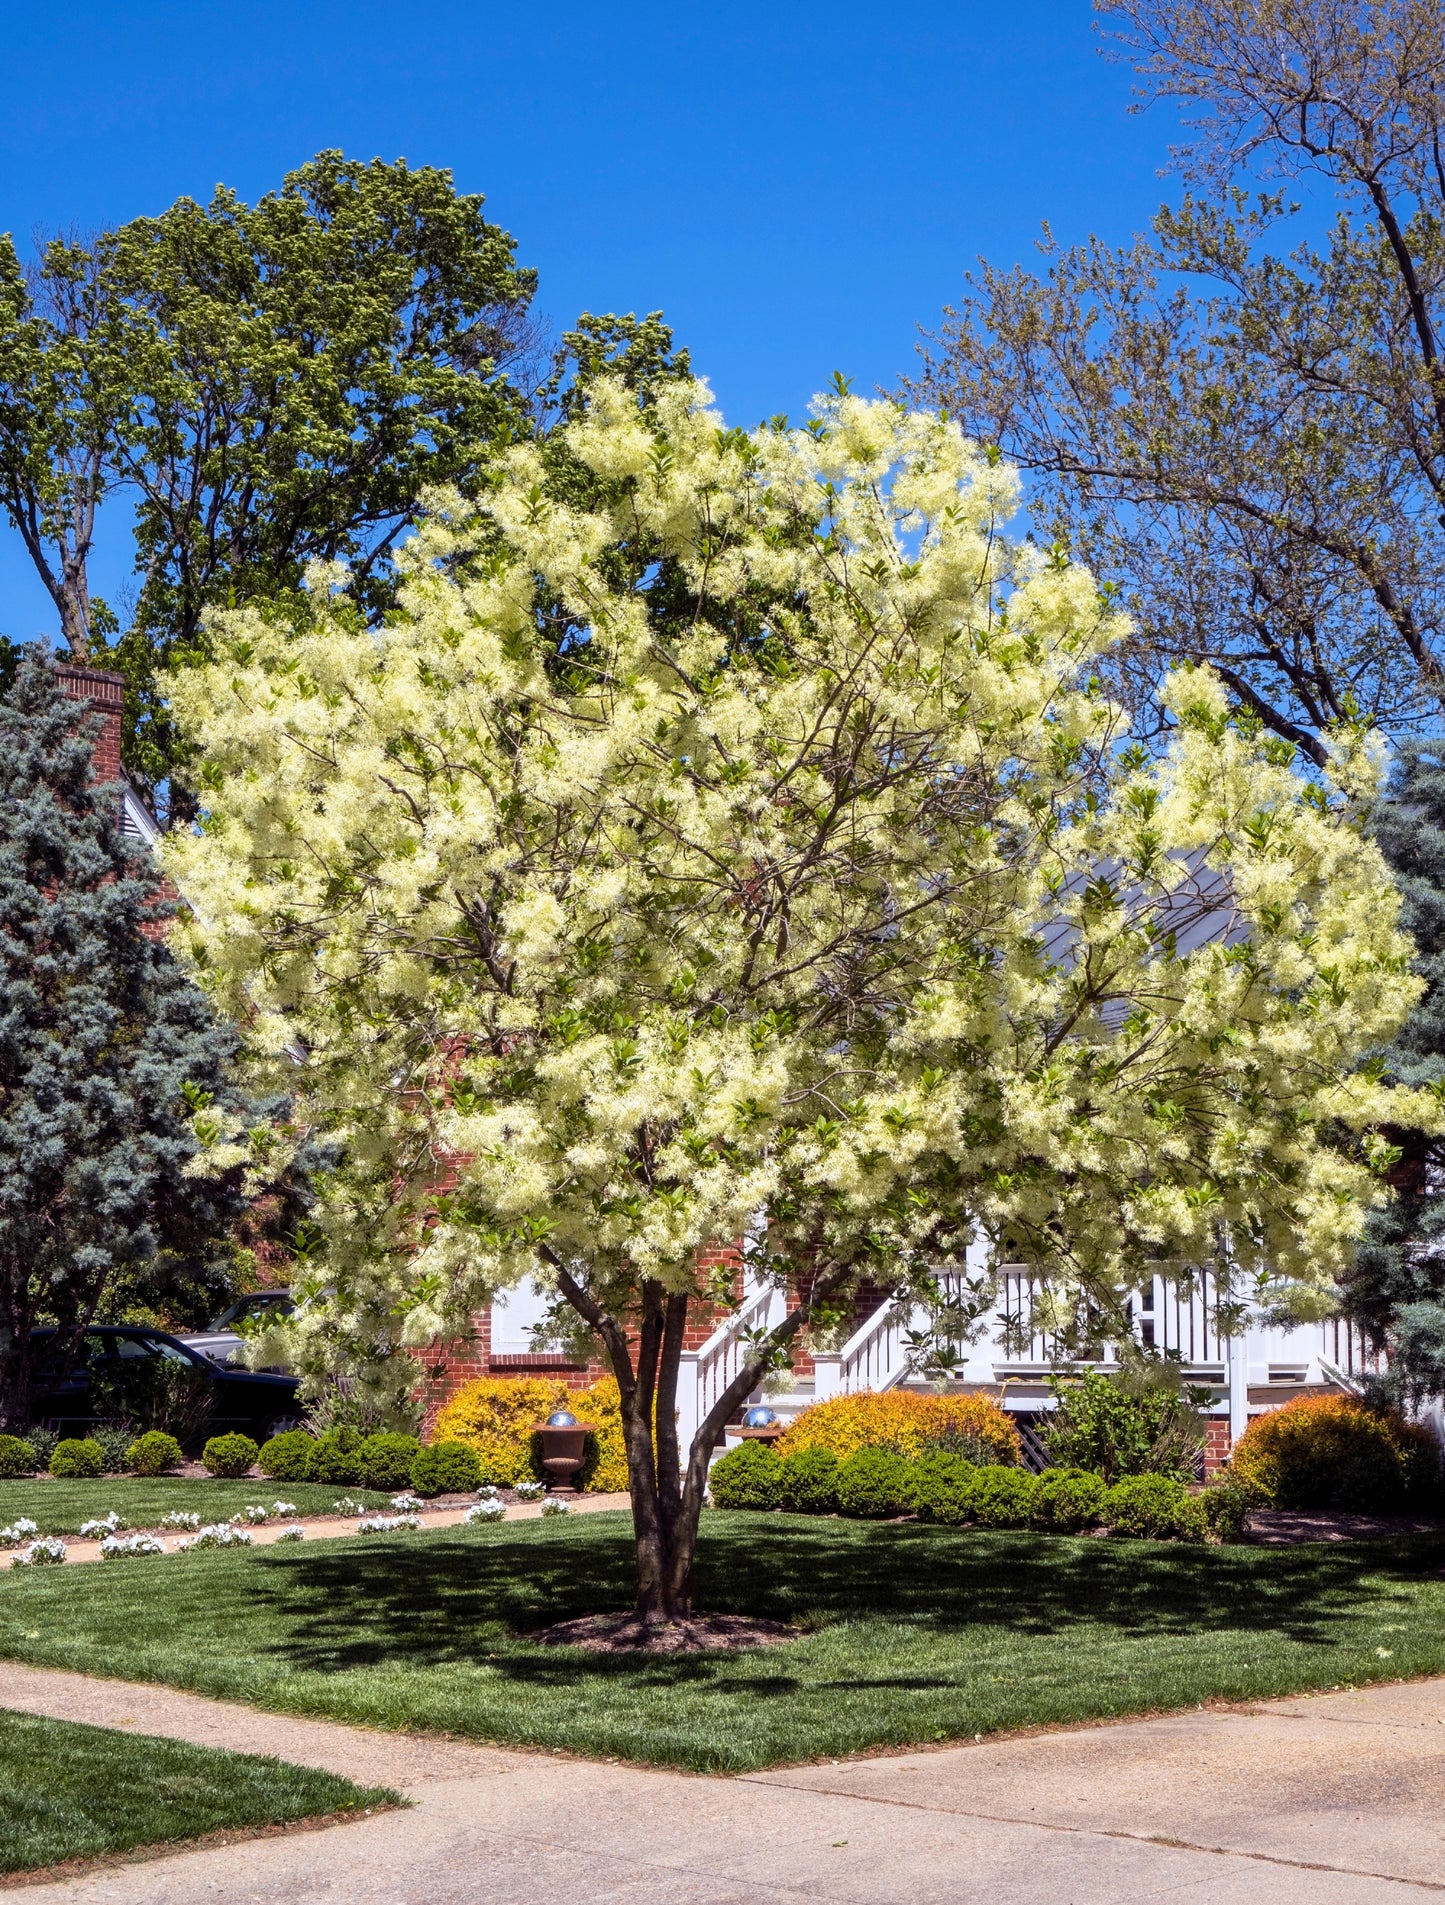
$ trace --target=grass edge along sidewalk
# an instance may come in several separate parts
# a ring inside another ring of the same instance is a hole
[[[26,1874],[144,1852],[160,1854],[221,1833],[240,1836],[275,1828],[344,1820],[407,1803],[388,1788],[363,1788],[338,1775],[264,1756],[231,1752],[172,1739],[0,1709],[0,1886]]]
[[[626,1514],[601,1514],[196,1556],[182,1568],[136,1560],[88,1571],[83,1593],[65,1568],[0,1576],[0,1655],[29,1663],[174,1686],[267,1709],[402,1730],[720,1773],[996,1733],[1445,1672],[1445,1540],[1438,1536],[1281,1548],[1215,1548],[737,1513],[707,1515],[699,1564],[699,1607],[788,1621],[799,1637],[778,1647],[708,1656],[603,1657],[539,1645],[531,1636],[554,1621],[627,1606],[632,1586],[633,1550]]]

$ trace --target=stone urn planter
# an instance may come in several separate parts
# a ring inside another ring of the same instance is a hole
[[[577,1493],[576,1478],[584,1462],[586,1438],[594,1426],[579,1421],[567,1411],[561,1409],[535,1428],[541,1442],[541,1460],[549,1490],[558,1495]]]

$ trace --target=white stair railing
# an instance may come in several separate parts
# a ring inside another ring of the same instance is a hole
[[[814,1352],[814,1392],[817,1400],[857,1391],[884,1390],[896,1384],[906,1372],[907,1361],[902,1332],[915,1322],[911,1311],[900,1316],[897,1305],[888,1301],[870,1316],[837,1353]]]
[[[746,1295],[739,1309],[726,1318],[698,1350],[683,1352],[678,1378],[677,1410],[680,1450],[685,1463],[694,1436],[708,1413],[740,1371],[751,1347],[744,1332],[777,1326],[786,1313],[786,1292],[766,1285]]]

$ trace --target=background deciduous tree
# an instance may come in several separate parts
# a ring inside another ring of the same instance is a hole
[[[313,572],[306,612],[234,611],[213,626],[214,661],[171,677],[177,711],[202,758],[205,827],[168,836],[167,860],[195,907],[183,937],[207,986],[298,1079],[304,1116],[342,1151],[319,1216],[328,1239],[288,1342],[303,1367],[369,1351],[370,1382],[383,1387],[407,1364],[393,1349],[455,1334],[496,1289],[534,1273],[602,1340],[621,1388],[644,1620],[686,1615],[707,1461],[722,1423],[809,1319],[865,1278],[916,1291],[961,1255],[976,1227],[1053,1277],[1063,1325],[1072,1301],[1117,1314],[1146,1263],[1210,1256],[1228,1225],[1242,1272],[1266,1264],[1306,1311],[1345,1263],[1372,1193],[1370,1126],[1410,1109],[1350,1062],[1393,1029],[1415,995],[1385,867],[1352,818],[1373,777],[1357,736],[1336,735],[1337,793],[1294,775],[1288,746],[1230,714],[1216,678],[1186,670],[1168,691],[1177,733],[1163,760],[1126,750],[1095,669],[1120,625],[1082,567],[1007,542],[1016,476],[939,419],[835,393],[806,430],[727,431],[690,380],[597,377],[555,440],[512,445],[475,505],[440,506],[401,553],[398,609],[374,631],[338,568]],[[687,1448],[678,1448],[675,1400],[688,1311],[725,1296],[702,1253],[765,1211],[750,1268],[787,1292],[786,1317],[756,1343]]]
[[[80,661],[114,641],[103,659],[128,679],[127,768],[154,789],[180,767],[174,731],[156,686],[157,672],[204,650],[203,615],[212,604],[285,597],[312,558],[347,560],[360,606],[375,620],[393,599],[392,552],[430,484],[475,490],[494,442],[528,423],[527,394],[508,379],[534,341],[529,311],[536,275],[515,265],[513,239],[484,218],[481,197],[456,193],[449,172],[322,153],[252,207],[221,186],[206,206],[183,198],[157,218],[140,218],[87,242],[56,238],[26,272],[8,239],[0,243],[0,500],[56,606],[61,636]],[[127,606],[93,599],[88,575],[98,512],[109,497],[112,509],[134,507],[136,589]]]
[[[979,440],[999,443],[1030,475],[1034,516],[1125,593],[1137,630],[1115,655],[1112,678],[1145,724],[1159,725],[1158,683],[1180,659],[1210,662],[1237,701],[1320,765],[1331,721],[1363,713],[1395,734],[1438,725],[1445,696],[1445,219],[1445,11],[1427,0],[1099,0],[1142,76],[1144,96],[1203,108],[1180,158],[1193,190],[1129,247],[1046,244],[1042,275],[984,267],[931,345],[911,393],[941,405]],[[1284,195],[1296,178],[1334,190],[1340,211],[1324,233]],[[1286,191],[1247,196],[1252,176]]]

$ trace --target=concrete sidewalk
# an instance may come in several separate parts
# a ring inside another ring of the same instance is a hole
[[[105,1901],[151,1905],[372,1902],[382,1905],[715,1905],[920,1905],[986,1898],[990,1905],[1097,1905],[1174,1898],[1206,1905],[1396,1905],[1445,1893],[1445,1681],[1438,1680],[735,1778],[704,1778],[360,1730],[257,1712],[166,1690],[0,1663],[0,1705],[282,1757],[407,1790],[416,1809],[313,1832],[170,1856],[25,1889],[26,1902]]]

